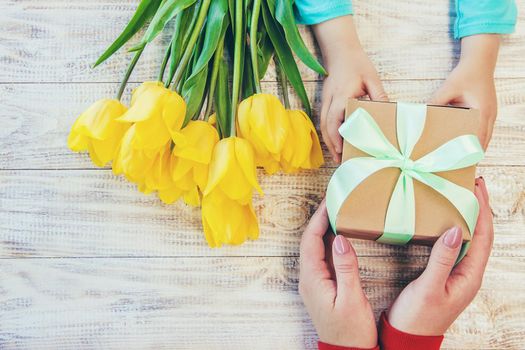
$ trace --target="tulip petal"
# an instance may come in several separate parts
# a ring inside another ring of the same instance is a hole
[[[184,193],[183,198],[185,203],[191,206],[192,206],[196,207],[200,205],[201,201],[199,192],[196,186],[195,185],[192,189]]]
[[[166,204],[172,204],[182,196],[182,191],[175,186],[169,188],[161,190],[158,191],[158,196],[161,201]]]
[[[106,162],[99,158],[96,152],[91,143],[88,143],[88,149],[90,157],[92,161],[96,166],[101,167],[105,166]]]
[[[251,146],[248,141],[240,138],[235,138],[235,155],[242,170],[249,184],[254,188],[263,196],[263,192],[258,183],[257,178],[253,149],[252,150]]]
[[[68,146],[72,151],[77,152],[86,151],[88,148],[88,138],[85,136],[77,133],[73,131],[72,130],[68,136],[67,142]]]
[[[256,94],[244,100],[239,104],[238,113],[238,126],[241,136],[249,140],[252,144],[255,150],[256,158],[266,158],[268,153],[276,155],[278,160],[278,155],[281,151],[288,134],[289,124],[285,108],[276,96],[269,94]]]
[[[234,139],[230,137],[231,138],[225,138],[218,142],[214,149],[212,159],[210,163],[209,171],[208,176],[208,183],[204,192],[205,196],[211,192],[221,181],[225,176],[229,168],[234,161]]]
[[[170,135],[180,131],[184,121],[186,113],[186,104],[183,98],[174,91],[168,90],[165,94],[163,98],[162,120],[167,128]]]
[[[130,107],[117,121],[129,122],[133,122],[135,123],[145,121],[151,118],[157,117],[160,118],[160,116],[162,105],[162,98],[166,90],[163,86],[147,85],[143,87],[135,90],[140,94],[136,97],[132,97],[132,103]]]
[[[176,156],[188,159],[205,164],[209,164],[213,153],[213,149],[215,145],[219,140],[218,132],[213,126],[203,121],[190,121],[186,127],[181,130],[181,134],[183,135],[182,142],[177,143],[173,151]]]
[[[256,216],[251,203],[242,204],[236,201],[230,199],[219,192],[214,191],[211,195],[203,198],[202,205],[202,215],[203,227],[206,239],[209,245],[213,247],[221,246],[223,244],[237,245],[243,243],[247,238],[254,239],[258,238],[259,233],[259,229]]]

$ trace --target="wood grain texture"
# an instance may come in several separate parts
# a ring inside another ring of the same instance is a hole
[[[37,0],[5,0],[0,3],[2,18],[0,25],[0,82],[119,82],[131,57],[122,52],[94,71],[90,67],[107,46],[113,41],[131,17],[137,4],[136,0],[107,0],[77,1],[60,0],[44,2]],[[354,0],[356,24],[363,44],[383,79],[443,79],[454,66],[459,56],[458,42],[452,39],[451,28],[455,14],[448,1],[430,1],[422,0],[399,2]],[[520,12],[516,33],[504,38],[504,45],[501,51],[496,76],[502,78],[525,78],[525,68],[521,60],[525,55],[525,14]],[[167,33],[158,38],[148,47],[139,65],[131,77],[132,81],[142,81],[155,78],[165,46],[171,34]],[[319,77],[301,64],[301,70],[305,79],[314,80]],[[308,28],[301,28],[308,45],[313,46],[313,40]],[[275,80],[275,72],[271,69],[266,79]]]
[[[236,247],[209,249],[205,243],[200,224],[200,211],[180,203],[164,206],[154,195],[146,196],[107,169],[95,169],[86,155],[72,153],[65,147],[66,136],[76,116],[95,100],[113,95],[131,57],[121,52],[94,71],[89,67],[125,25],[137,5],[137,0],[48,1],[30,0],[0,0],[0,211],[0,349],[316,349],[316,333],[297,293],[299,241],[304,228],[321,199],[335,164],[329,161],[323,169],[294,175],[259,176],[266,197],[254,199],[261,226],[261,239]],[[447,333],[443,349],[525,349],[525,235],[525,64],[525,4],[518,2],[519,18],[515,34],[504,37],[496,72],[499,114],[491,146],[479,171],[486,179],[495,216],[495,245],[480,294]],[[355,20],[364,47],[379,71],[391,99],[426,102],[459,59],[459,42],[452,40],[453,1],[412,1],[354,0]],[[418,246],[396,247],[366,241],[352,240],[359,256],[364,287],[378,316],[408,282],[418,276],[426,264],[429,248]],[[155,78],[169,35],[161,35],[146,51],[131,79],[132,84]],[[321,90],[320,77],[301,64],[299,66],[314,106],[314,118],[317,122]],[[270,67],[262,89],[277,93],[274,69]],[[310,48],[316,48],[308,27],[300,30]],[[291,104],[300,108],[294,96]]]
[[[298,272],[298,258],[220,258],[201,257],[197,258],[121,259],[5,259],[0,261],[3,282],[0,292],[0,349],[123,349],[152,349],[316,349],[316,334],[297,292]],[[517,327],[525,310],[524,287],[525,259],[499,257],[492,258],[480,293],[449,331],[443,349],[522,349],[522,335]],[[360,258],[364,289],[376,311],[376,316],[389,305],[403,286],[419,275],[426,259],[378,258]]]
[[[99,84],[52,84],[0,84],[0,95],[4,98],[3,106],[0,110],[0,118],[3,122],[3,126],[0,130],[0,169],[63,169],[94,168],[88,156],[76,154],[68,150],[66,141],[69,130],[77,115],[98,99],[114,95],[118,85],[109,83]],[[499,79],[497,83],[499,98],[499,113],[492,141],[483,164],[498,165],[525,165],[525,126],[523,122],[525,114],[525,79],[515,79],[509,80]],[[387,81],[384,87],[393,100],[404,100],[418,102],[427,101],[442,81],[432,80],[418,80],[414,81]],[[320,107],[321,84],[309,82],[306,87],[314,108],[314,118],[318,126],[318,111]],[[278,93],[277,82],[268,82],[263,84],[263,89],[268,92]],[[335,167],[325,147],[325,157],[328,167]],[[300,109],[299,100],[293,94],[292,105]],[[137,84],[132,84],[128,90]]]
[[[332,170],[323,169],[319,171],[306,172],[296,175],[258,176],[265,194],[264,198],[255,197],[255,205],[261,226],[261,236],[258,241],[248,242],[238,247],[208,248],[203,238],[199,209],[188,207],[182,203],[164,205],[153,195],[147,196],[137,191],[134,185],[108,171],[81,170],[72,171],[0,171],[0,257],[58,257],[91,256],[102,257],[143,256],[147,257],[182,256],[297,256],[301,234],[311,215],[322,198]],[[495,215],[496,240],[493,255],[525,257],[525,241],[522,236],[525,231],[525,189],[525,167],[481,167],[480,172],[485,178],[492,196],[492,205]],[[421,246],[395,247],[367,241],[355,240],[355,246],[359,256],[428,256],[429,249]]]

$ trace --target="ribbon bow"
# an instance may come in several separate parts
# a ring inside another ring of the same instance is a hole
[[[416,160],[411,160],[411,154],[421,135],[425,125],[427,105],[398,102],[396,119],[399,150],[389,142],[371,115],[363,108],[356,109],[339,128],[339,132],[346,141],[372,156],[352,158],[344,162],[333,174],[327,187],[327,209],[332,228],[336,233],[336,221],[339,210],[350,193],[364,180],[372,174],[383,169],[393,167],[399,168],[401,172],[393,191],[387,210],[383,235],[376,241],[393,244],[405,244],[413,237],[415,230],[415,204],[413,178],[434,189],[454,205],[465,221],[472,235],[473,234],[479,210],[477,199],[472,192],[433,173],[460,169],[476,164],[483,158],[483,151],[476,135],[463,135],[450,140],[433,151]],[[463,248],[462,256],[468,247]]]

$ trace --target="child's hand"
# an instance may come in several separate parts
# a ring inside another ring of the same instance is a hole
[[[388,100],[387,96],[375,68],[361,46],[354,26],[352,16],[343,16],[318,24],[314,26],[314,31],[323,55],[323,59],[329,75],[324,82],[322,95],[321,118],[321,130],[323,139],[335,161],[340,163],[343,142],[338,130],[344,119],[344,113],[348,98],[355,98],[367,95],[373,100]]]
[[[377,345],[377,334],[376,325],[372,309],[361,287],[357,259],[354,249],[345,237],[338,235],[329,249],[333,254],[325,254],[325,247],[323,238],[328,228],[328,219],[325,202],[323,201],[311,219],[309,224],[303,233],[300,250],[300,266],[299,291],[306,307],[312,319],[321,341],[329,344],[349,347],[372,348]],[[330,272],[327,255],[332,255],[335,277]]]
[[[497,102],[493,76],[498,52],[500,39],[498,35],[492,34],[484,34],[466,37],[462,39],[461,48],[462,46],[461,59],[456,67],[432,99],[431,103],[444,105],[448,104],[479,109],[481,113],[481,124],[478,134],[482,147],[486,149],[490,141],[495,120],[497,113]]]
[[[480,213],[470,249],[465,257],[457,266],[453,268],[461,246],[461,233],[454,229],[447,231],[434,245],[427,267],[420,277],[408,285],[397,298],[388,312],[388,320],[392,326],[406,333],[417,335],[443,335],[448,328],[473,299],[481,286],[483,276],[493,243],[493,231],[492,216],[487,192],[483,178],[478,178],[476,182],[475,192],[480,205]]]

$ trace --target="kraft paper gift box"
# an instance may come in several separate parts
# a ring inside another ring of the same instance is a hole
[[[479,112],[472,109],[415,104],[370,101],[352,99],[347,103],[345,124],[339,130],[345,140],[341,166],[334,173],[327,188],[327,205],[331,223],[338,233],[348,237],[381,241],[386,243],[403,244],[409,242],[430,245],[450,227],[459,226],[462,230],[464,243],[470,241],[477,218],[478,202],[473,194],[475,183],[476,164],[483,156],[483,151],[476,136],[479,124]],[[446,187],[454,188],[447,199],[435,189],[413,177],[423,177],[437,182],[435,186],[439,189]],[[383,153],[401,153],[401,146],[410,157],[396,155],[391,163]],[[395,165],[375,171],[366,169],[382,162]],[[363,143],[372,148],[375,157],[359,148],[364,148]],[[421,158],[440,148],[439,155]],[[345,164],[349,160],[354,161],[353,167]],[[389,149],[385,142],[390,143],[396,150]],[[358,158],[367,157],[362,165]],[[400,129],[403,134],[403,140],[399,140]],[[461,208],[466,218],[461,214],[456,205]],[[395,195],[394,190],[399,181],[399,187]],[[404,168],[404,179],[399,178]],[[380,132],[386,139],[381,142]],[[387,218],[389,209],[393,214]],[[390,232],[384,233],[387,225]],[[411,142],[414,148],[410,153]],[[413,195],[410,187],[413,182]],[[402,119],[397,113],[403,113]],[[436,175],[442,179],[436,181]]]

